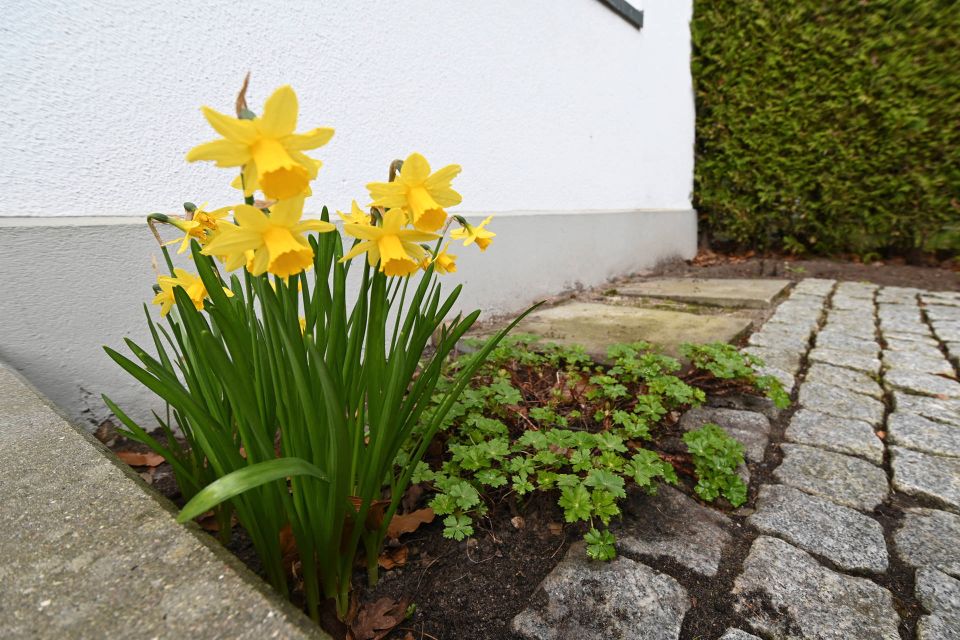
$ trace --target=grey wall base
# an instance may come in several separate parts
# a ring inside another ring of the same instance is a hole
[[[0,635],[4,638],[133,638],[139,640],[153,638],[328,638],[309,619],[272,591],[234,557],[198,532],[176,524],[169,503],[163,504],[129,470],[121,467],[92,438],[72,427],[17,376],[0,363],[0,613]]]
[[[163,261],[155,241],[142,219],[92,218],[0,218],[0,272],[3,276],[3,293],[0,297],[0,358],[25,376],[74,419],[90,428],[109,415],[99,395],[106,393],[146,428],[152,428],[150,410],[164,410],[142,387],[105,356],[100,346],[106,344],[122,350],[125,336],[145,346],[150,343],[141,306],[152,299],[155,279],[150,257]],[[470,310],[480,307],[486,315],[516,312],[541,299],[580,286],[596,286],[614,277],[654,267],[657,262],[674,257],[691,258],[696,252],[696,213],[691,210],[629,210],[594,212],[521,212],[496,216],[491,226],[498,235],[486,253],[452,242],[450,251],[459,256],[457,274],[444,280],[445,285],[465,284],[459,307]],[[175,230],[168,229],[166,238],[175,239]]]

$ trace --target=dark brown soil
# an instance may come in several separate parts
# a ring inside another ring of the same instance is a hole
[[[950,267],[909,265],[900,260],[864,264],[852,261],[821,258],[811,259],[796,259],[782,256],[768,257],[720,255],[704,252],[691,261],[676,261],[660,265],[655,274],[661,276],[687,276],[721,278],[778,278],[796,280],[810,277],[834,279],[842,281],[865,281],[888,286],[914,287],[933,290],[960,291],[960,263],[953,261]]]

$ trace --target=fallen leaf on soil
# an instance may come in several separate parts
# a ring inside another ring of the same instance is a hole
[[[352,640],[381,640],[405,619],[407,604],[406,600],[395,601],[387,596],[361,608],[355,621],[351,626],[347,637]]]
[[[884,440],[886,437],[886,432],[884,431],[878,431],[877,434],[878,438],[882,440]]]
[[[410,484],[401,501],[402,510],[405,512],[410,512],[414,510],[418,504],[424,492],[423,484]]]
[[[406,565],[408,557],[409,551],[405,545],[394,549],[387,549],[378,557],[378,563],[381,568],[388,570]]]
[[[396,538],[405,533],[411,533],[417,530],[421,524],[431,523],[436,517],[432,508],[426,508],[417,510],[407,514],[395,515],[388,526],[387,533],[387,538]]]
[[[153,479],[152,468],[150,471],[144,472],[139,473],[140,477],[149,485],[153,485]]]
[[[215,516],[214,511],[211,510],[197,517],[197,522],[201,528],[209,532],[218,532],[220,529],[220,524]]]
[[[510,521],[512,525],[515,529],[523,529],[525,524],[524,518],[520,516],[514,516]]]
[[[154,467],[164,462],[164,457],[152,452],[143,453],[128,451],[117,451],[116,456],[122,461],[131,466],[143,466]]]
[[[548,528],[551,534],[556,536],[562,534],[563,530],[563,524],[555,522],[548,523]]]

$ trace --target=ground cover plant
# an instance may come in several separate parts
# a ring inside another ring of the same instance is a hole
[[[834,2],[815,0],[717,2],[696,0],[691,24],[697,121],[694,203],[713,238],[756,249],[785,250],[796,253],[852,253],[871,259],[885,253],[911,254],[919,250],[940,252],[943,258],[955,257],[960,249],[960,79],[955,59],[960,42],[960,16],[954,3],[941,0]]]
[[[326,144],[334,130],[323,127],[296,134],[298,100],[290,86],[274,91],[257,117],[246,105],[246,82],[237,101],[237,118],[204,107],[203,114],[221,138],[192,149],[187,158],[237,170],[237,202],[215,209],[186,204],[186,217],[151,213],[150,225],[173,225],[183,234],[179,251],[188,254],[197,273],[176,267],[164,246],[167,273],[158,274],[153,303],[159,306],[160,322],[147,313],[153,352],[127,339],[132,358],[108,347],[109,357],[168,404],[167,414],[155,417],[164,437],[156,438],[104,395],[105,401],[124,426],[124,434],[168,460],[187,503],[178,518],[182,523],[213,509],[225,539],[235,517],[249,536],[272,586],[287,594],[289,574],[297,573],[310,615],[317,620],[322,600],[331,598],[341,619],[348,613],[355,556],[362,547],[370,584],[376,584],[381,545],[418,462],[474,373],[510,327],[492,337],[460,365],[453,378],[443,374],[447,356],[478,317],[479,311],[449,319],[461,289],[444,290],[437,277],[457,269],[445,235],[472,249],[486,250],[495,234],[487,229],[488,219],[476,226],[445,211],[462,200],[451,184],[461,168],[452,164],[433,172],[423,155],[415,153],[390,165],[389,181],[369,183],[370,205],[341,214],[349,243],[346,247],[324,207],[319,219],[303,219],[305,199],[310,196],[321,164],[303,153]],[[411,465],[399,468],[393,464],[402,447]]]
[[[746,487],[735,471],[744,462],[742,445],[712,423],[679,436],[676,428],[680,412],[704,402],[707,390],[714,394],[756,389],[766,394],[781,408],[790,402],[777,380],[755,373],[760,361],[728,344],[684,345],[682,354],[692,362],[685,370],[677,360],[662,354],[646,343],[615,345],[608,350],[608,364],[597,364],[579,348],[539,342],[534,336],[510,336],[494,349],[446,414],[436,439],[443,442],[438,454],[416,464],[413,480],[437,492],[428,505],[443,519],[443,535],[459,541],[474,534],[475,519],[507,500],[522,514],[522,505],[534,492],[553,492],[568,523],[588,522],[584,538],[589,556],[600,561],[615,557],[614,537],[609,528],[630,485],[654,493],[658,482],[678,483],[677,468],[696,477],[695,493],[708,502],[721,496],[735,507],[746,502]],[[437,386],[440,392],[424,414],[429,420],[434,407],[443,410],[443,392],[472,357],[468,354],[453,362]],[[680,437],[687,448],[686,456],[663,453],[665,440]],[[406,448],[397,460],[400,468],[412,464]]]

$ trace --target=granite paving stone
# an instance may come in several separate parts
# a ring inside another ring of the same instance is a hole
[[[918,351],[884,351],[882,357],[882,363],[885,370],[900,369],[909,372],[915,372],[941,376],[953,377],[955,373],[954,367],[938,350],[934,356],[932,351],[922,352]]]
[[[806,351],[809,344],[810,333],[805,331],[801,333],[772,330],[762,330],[751,335],[748,339],[748,344],[752,346],[766,347],[783,350],[790,349],[801,351]]]
[[[918,568],[926,566],[933,567],[956,578],[960,579],[960,516],[942,510],[923,508],[912,508],[905,511],[900,527],[894,534],[894,546],[897,554],[907,565]]]
[[[809,383],[813,382],[836,386],[851,391],[878,399],[882,399],[884,393],[882,387],[870,376],[862,372],[851,369],[814,362],[807,371],[805,381]]]
[[[922,616],[918,622],[917,631],[917,640],[960,640],[960,581],[934,568],[923,567],[917,570],[915,594],[917,599],[929,614]]]
[[[879,358],[867,354],[863,355],[853,352],[821,347],[816,347],[809,353],[808,358],[811,362],[819,362],[861,371],[874,376],[879,374],[881,366]]]
[[[865,511],[871,511],[885,500],[889,493],[886,473],[879,467],[860,458],[831,452],[805,445],[784,443],[780,446],[784,455],[783,460],[773,473],[774,478],[780,482],[810,494],[824,498],[841,505]]]
[[[760,413],[749,411],[721,408],[702,407],[689,410],[682,415],[680,422],[680,427],[684,432],[699,428],[708,423],[716,424],[744,445],[746,460],[752,462],[759,462],[763,460],[771,426],[768,418]]]
[[[936,304],[929,304],[923,307],[923,312],[932,322],[953,322],[960,321],[960,307],[954,306],[948,306]]]
[[[618,550],[631,557],[641,555],[668,558],[692,570],[709,577],[715,576],[718,570],[723,549],[731,540],[729,520],[717,510],[706,507],[676,489],[665,485],[659,487],[656,494],[650,495],[644,492],[636,492],[622,505],[625,515],[622,525],[616,533]]]
[[[920,289],[912,287],[900,287],[888,286],[880,289],[877,295],[877,301],[883,303],[883,302],[904,303],[916,302],[919,295],[924,292]]]
[[[888,416],[887,426],[888,436],[887,440],[889,444],[897,445],[918,451],[941,456],[960,457],[960,427],[930,420],[919,415],[900,411],[896,411]]]
[[[882,465],[884,449],[883,443],[877,436],[872,425],[863,421],[832,416],[807,409],[801,409],[794,414],[785,432],[785,440],[792,442],[814,446],[839,453],[859,456],[877,465]]]
[[[922,342],[885,337],[884,341],[886,345],[884,351],[884,355],[894,353],[906,353],[918,357],[935,360],[939,358],[943,358],[943,354],[939,347],[939,343],[931,338],[928,342]]]
[[[934,333],[935,333],[938,339],[944,342],[955,342],[960,341],[960,322],[956,321],[945,322],[933,321],[932,324]]]
[[[757,374],[761,376],[770,376],[778,380],[783,387],[786,393],[790,394],[796,383],[796,379],[794,375],[775,367],[765,366],[755,368]]]
[[[601,640],[612,638],[647,638],[651,640],[676,640],[679,636],[682,620],[691,604],[686,591],[675,579],[643,564],[622,556],[608,562],[598,562],[588,559],[583,541],[572,545],[564,558],[541,583],[529,606],[512,620],[511,629],[520,636],[530,640],[564,640],[568,639]]]
[[[794,375],[800,370],[801,354],[795,350],[787,350],[773,349],[765,347],[747,347],[743,351],[754,355],[762,360],[765,365],[774,367],[791,374]]]
[[[948,357],[955,367],[960,368],[960,341],[956,342],[946,342],[945,345]]]
[[[755,513],[748,517],[747,522],[763,533],[780,537],[804,550],[827,558],[839,567],[847,570],[886,571],[889,563],[882,528],[878,522],[852,509],[784,485],[763,485],[760,490]]]
[[[895,410],[919,415],[932,420],[960,426],[960,401],[956,400],[941,399],[915,395],[894,391],[893,396]]]
[[[895,489],[906,494],[931,499],[943,504],[948,510],[960,512],[960,458],[931,455],[896,446],[890,446],[892,474],[892,482]]]
[[[798,400],[802,407],[831,415],[861,420],[876,426],[882,425],[885,409],[883,403],[876,399],[833,385],[816,382],[806,382],[801,385]]]
[[[825,297],[831,292],[836,284],[836,281],[831,279],[809,278],[805,278],[795,285],[792,291],[792,295],[802,294],[807,295]]]
[[[735,581],[732,593],[735,599],[735,610],[746,617],[752,629],[768,638],[799,640],[900,640],[898,628],[900,620],[895,610],[892,594],[868,579],[841,574],[824,567],[808,554],[779,539],[760,535],[753,543],[743,566],[743,572]]]
[[[853,282],[841,282],[836,286],[835,295],[864,298],[865,299],[872,300],[879,287],[869,283]]]
[[[723,636],[721,636],[720,640],[761,640],[759,637],[741,630],[730,628],[732,629],[727,629]]]
[[[830,304],[833,309],[865,312],[872,313],[874,306],[873,301],[869,299],[852,297],[840,294],[835,294],[831,300]]]
[[[849,351],[864,355],[869,355],[873,357],[880,357],[880,347],[871,336],[864,337],[861,333],[854,334],[830,328],[826,328],[817,334],[815,341],[816,346],[840,351]]]
[[[915,394],[949,398],[960,399],[960,384],[955,380],[932,374],[893,368],[884,374],[884,382],[886,386]]]
[[[880,320],[880,329],[883,334],[898,334],[900,333],[913,334],[924,336],[929,336],[931,332],[929,326],[921,320],[909,320],[901,318],[886,318]]]

